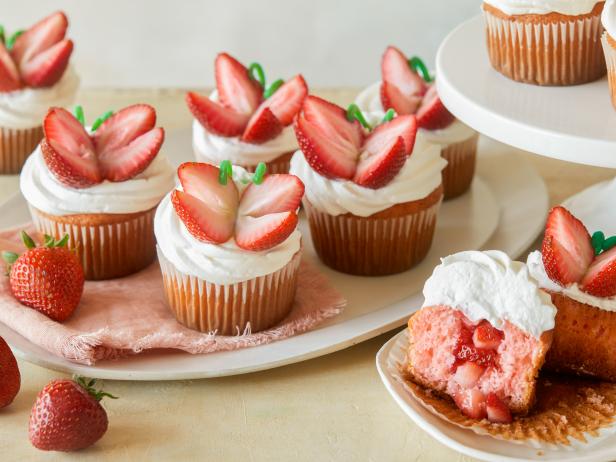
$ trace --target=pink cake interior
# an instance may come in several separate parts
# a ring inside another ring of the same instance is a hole
[[[461,409],[465,410],[460,402],[466,400],[471,407],[475,405],[474,400],[483,401],[479,405],[485,409],[484,399],[490,395],[496,395],[512,412],[522,412],[528,409],[534,388],[536,366],[543,349],[540,341],[506,321],[502,330],[495,329],[486,321],[482,321],[483,327],[497,334],[497,339],[490,348],[476,348],[480,343],[474,333],[480,323],[473,323],[460,311],[445,306],[425,307],[414,316],[410,324],[410,333],[409,364],[414,377],[424,384],[452,396]]]

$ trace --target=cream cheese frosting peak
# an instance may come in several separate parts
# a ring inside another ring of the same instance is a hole
[[[567,15],[578,15],[587,14],[591,12],[596,4],[601,2],[594,0],[484,0],[484,2],[498,9],[508,15],[542,14],[557,13]]]

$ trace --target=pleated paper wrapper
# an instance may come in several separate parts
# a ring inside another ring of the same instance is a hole
[[[43,130],[41,125],[33,128],[22,129],[4,128],[0,128],[0,174],[19,174],[26,160],[39,144],[43,137]]]
[[[442,173],[443,179],[444,199],[446,200],[455,198],[463,194],[470,188],[475,172],[477,148],[479,136],[476,132],[473,136],[468,139],[445,146],[441,151],[441,155],[448,163]]]

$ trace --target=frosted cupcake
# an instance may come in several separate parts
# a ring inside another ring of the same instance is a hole
[[[28,203],[34,223],[39,231],[54,236],[57,240],[68,233],[70,239],[69,245],[77,250],[83,266],[86,279],[93,280],[116,278],[136,272],[150,264],[154,260],[156,253],[153,225],[155,209],[162,198],[174,185],[174,169],[163,155],[159,154],[164,138],[163,128],[156,128],[156,113],[152,107],[142,104],[128,107],[112,115],[97,120],[87,132],[83,125],[83,115],[79,114],[81,121],[62,108],[51,108],[44,121],[44,139],[27,161],[20,177],[20,189]]]
[[[302,76],[298,75],[285,83],[279,79],[267,87],[263,70],[259,64],[254,63],[250,66],[250,70],[225,52],[217,56],[215,64],[216,80],[216,89],[208,98],[190,91],[186,96],[186,102],[195,119],[193,123],[193,146],[197,160],[216,165],[225,159],[252,172],[260,162],[265,162],[269,173],[287,173],[291,156],[298,146],[291,125],[308,91],[307,86]]]
[[[468,190],[472,182],[475,171],[478,133],[457,119],[445,108],[436,92],[436,88],[428,71],[422,61],[415,57],[408,59],[399,49],[389,46],[383,55],[381,66],[382,70],[382,81],[373,84],[361,92],[356,99],[356,104],[365,115],[370,123],[377,123],[382,120],[387,110],[392,109],[398,114],[416,114],[418,126],[418,139],[437,145],[443,158],[447,160],[447,166],[442,172],[443,180],[444,198],[449,199],[459,196]]]
[[[608,78],[612,104],[616,109],[616,3],[612,0],[608,0],[605,5],[602,15],[602,24],[605,30],[602,37],[602,42],[605,59],[607,67]]]
[[[581,84],[597,80],[605,74],[606,68],[601,48],[601,37],[602,33],[601,18],[604,2],[593,0],[537,0],[533,1],[511,0],[484,0],[483,9],[485,14],[488,54],[493,67],[499,72],[516,81],[540,85],[552,85],[561,86]]]
[[[416,118],[409,114],[384,121],[369,132],[363,130],[358,120],[348,120],[344,109],[314,96],[308,96],[295,123],[296,134],[301,148],[292,158],[290,171],[301,179],[306,187],[306,194],[303,202],[310,226],[312,238],[316,251],[323,262],[336,270],[352,274],[375,276],[405,271],[422,260],[430,248],[443,195],[441,173],[447,162],[440,156],[438,147],[416,139]]]
[[[275,174],[264,176],[265,165],[261,164],[253,175],[224,161],[219,168],[205,163],[185,163],[178,168],[178,175],[181,186],[166,196],[158,208],[155,219],[155,229],[166,297],[170,307],[179,322],[191,328],[204,332],[214,332],[220,335],[233,335],[264,330],[275,325],[285,318],[292,308],[295,295],[301,252],[301,236],[297,228],[297,211],[305,188],[297,177],[286,174]]]

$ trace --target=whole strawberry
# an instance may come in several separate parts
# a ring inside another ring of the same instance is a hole
[[[73,251],[67,249],[68,235],[58,242],[51,236],[45,236],[45,245],[37,248],[31,237],[26,233],[22,231],[22,239],[28,250],[20,256],[11,252],[3,252],[2,256],[9,265],[9,280],[12,293],[22,304],[35,309],[46,315],[53,320],[61,322],[65,320],[73,313],[81,298],[84,286],[84,271],[78,258]]]
[[[32,444],[37,448],[42,450],[63,451],[67,452],[82,449],[92,445],[102,437],[108,428],[108,418],[105,410],[99,402],[106,396],[115,399],[112,395],[94,389],[95,379],[88,382],[83,378],[78,376],[76,380],[64,379],[51,381],[38,395],[31,412],[29,423],[29,437]]]
[[[21,380],[20,373],[17,362],[8,344],[0,336],[0,408],[8,406],[13,400],[19,391]]]

